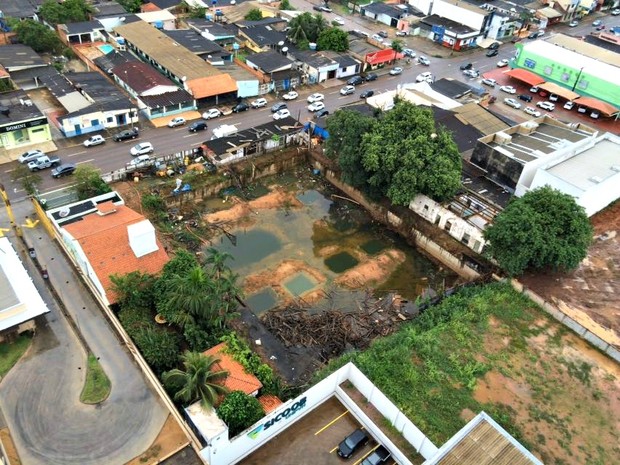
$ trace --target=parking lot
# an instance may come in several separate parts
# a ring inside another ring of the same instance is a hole
[[[332,397],[303,418],[271,440],[258,450],[239,463],[245,465],[288,464],[305,465],[341,465],[345,463],[357,465],[373,450],[377,447],[377,443],[372,439],[362,448],[355,452],[352,458],[345,461],[338,456],[336,451],[339,443],[350,433],[361,426],[347,409],[336,398]],[[392,459],[387,464],[395,464]]]

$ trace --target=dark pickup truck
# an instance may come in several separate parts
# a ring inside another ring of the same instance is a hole
[[[113,138],[114,141],[118,142],[130,139],[134,139],[138,137],[139,136],[139,132],[137,128],[135,128],[128,130],[124,130],[114,135]]]

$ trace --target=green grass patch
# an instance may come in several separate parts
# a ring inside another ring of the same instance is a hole
[[[88,362],[85,384],[80,397],[81,402],[88,404],[96,404],[102,402],[109,396],[111,388],[111,383],[95,356],[89,353]]]
[[[22,333],[13,343],[0,343],[0,379],[4,377],[17,362],[29,347],[32,340],[32,335],[29,333]]]

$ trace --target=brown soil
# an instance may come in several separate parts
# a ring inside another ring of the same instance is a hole
[[[387,279],[390,275],[399,265],[405,261],[406,257],[402,251],[394,250],[388,250],[356,266],[342,274],[335,280],[337,284],[351,288],[363,288],[373,286],[381,283]]]
[[[21,465],[21,461],[9,432],[8,428],[0,429],[0,441],[6,452],[8,461],[12,465]]]
[[[235,203],[231,208],[208,214],[204,218],[211,223],[235,223],[243,221],[244,225],[251,221],[251,215],[258,215],[260,210],[279,208],[285,206],[292,208],[297,208],[302,205],[295,196],[295,192],[288,192],[277,188],[268,194],[259,198],[246,202],[236,197],[229,198],[228,201]]]
[[[125,465],[132,465],[157,464],[162,460],[172,455],[187,445],[189,442],[183,431],[174,418],[169,415],[162,429],[153,443],[144,453],[130,461]]]
[[[524,276],[521,280],[526,286],[547,300],[555,302],[564,311],[593,332],[617,347],[620,347],[620,201],[591,218],[595,231],[595,239],[586,258],[577,270],[569,274],[551,273],[532,274]]]

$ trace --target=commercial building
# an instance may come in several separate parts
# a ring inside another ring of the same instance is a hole
[[[40,147],[43,144],[52,142],[52,135],[47,117],[38,109],[24,91],[20,90],[15,91],[2,93],[0,96],[0,148],[7,150],[21,148],[25,149],[32,146]]]

